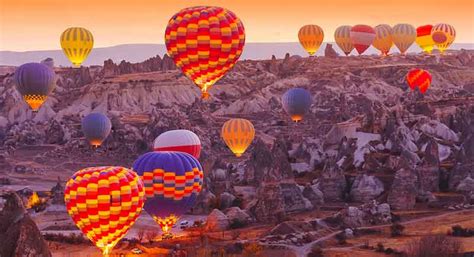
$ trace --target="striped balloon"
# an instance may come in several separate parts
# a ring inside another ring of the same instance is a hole
[[[129,230],[141,213],[145,199],[144,197],[145,193],[143,183],[134,171],[121,167],[94,167],[83,169],[78,171],[70,178],[66,184],[64,195],[65,203],[67,211],[79,229],[107,256],[118,242]]]
[[[411,45],[415,42],[417,35],[416,28],[409,24],[398,24],[393,27],[393,33],[392,35],[393,41],[396,46],[399,50],[401,54],[405,54],[405,53]]]
[[[373,28],[367,25],[356,25],[351,28],[350,35],[351,41],[354,46],[359,54],[360,55],[366,51],[370,46],[373,42],[375,38],[375,32]]]
[[[110,119],[105,115],[101,113],[91,113],[82,119],[82,130],[85,136],[91,145],[96,147],[100,146],[105,139],[106,139],[110,132],[112,127]]]
[[[202,188],[203,180],[203,170],[198,160],[191,155],[183,152],[149,152],[139,157],[133,164],[133,169],[141,178],[144,184],[145,188],[146,201],[144,207],[145,211],[152,216],[155,221],[159,224],[164,233],[168,233],[169,231],[179,218],[193,207]]]
[[[435,44],[432,37],[431,33],[433,25],[424,25],[422,26],[421,26],[416,29],[417,33],[416,42],[421,49],[425,52],[430,54],[432,51]]]
[[[221,130],[221,136],[226,144],[234,154],[238,157],[242,156],[253,140],[255,135],[255,130],[253,125],[250,121],[245,119],[235,118],[236,119],[231,119],[225,122]]]
[[[417,86],[420,91],[420,92],[424,94],[430,86],[431,84],[432,78],[431,74],[427,71],[422,69],[413,69],[408,72],[406,79],[411,90],[415,90]]]
[[[432,34],[432,38],[441,53],[443,53],[454,41],[456,36],[456,32],[453,26],[448,24],[442,23],[433,26],[431,33]]]
[[[336,44],[337,44],[346,55],[346,56],[350,54],[350,53],[354,48],[350,36],[350,32],[352,27],[347,25],[345,25],[337,28],[334,35]]]
[[[14,79],[16,87],[18,91],[22,96],[24,100],[31,108],[36,113],[40,107],[46,100],[49,94],[54,90],[55,86],[54,75],[55,77],[54,71],[47,66],[43,64],[37,63],[26,63],[17,68],[15,72]]]
[[[287,91],[282,97],[282,105],[284,109],[291,117],[294,122],[298,122],[302,120],[304,116],[308,111],[311,105],[312,100],[311,99],[311,94],[306,90],[302,88],[294,88]]]
[[[187,130],[171,130],[161,134],[155,139],[154,144],[154,151],[174,151],[185,152],[192,155],[196,158],[199,158],[201,150],[201,143],[199,138],[196,134],[191,131]]]
[[[82,63],[86,60],[92,49],[94,44],[94,39],[92,33],[88,30],[84,28],[78,27],[72,27],[67,29],[61,34],[60,41],[61,46],[65,55],[71,62],[74,67],[80,67]]]
[[[245,32],[243,24],[237,16],[232,12],[226,9],[219,7],[199,6],[195,7],[186,8],[177,13],[170,19],[165,32],[165,42],[168,53],[182,72],[196,84],[201,89],[203,98],[209,97],[208,90],[232,68],[239,58],[242,52],[245,41]]]
[[[323,41],[324,37],[324,33],[322,29],[322,28],[317,25],[306,25],[302,27],[301,27],[298,33],[298,36],[300,43],[310,56],[313,56],[317,51],[320,47]]]
[[[383,56],[387,56],[393,44],[392,33],[392,27],[386,24],[380,24],[382,25],[378,25],[374,28],[376,36],[373,42],[373,46],[380,51]]]

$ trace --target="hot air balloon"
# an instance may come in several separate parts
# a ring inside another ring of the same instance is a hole
[[[253,140],[255,135],[255,130],[253,124],[249,120],[236,118],[228,120],[224,123],[221,132],[221,136],[226,144],[234,154],[238,157],[242,156],[242,155],[246,150]]]
[[[352,27],[347,25],[345,25],[337,28],[334,35],[336,44],[337,44],[345,54],[347,57],[350,53],[354,48],[350,36],[350,32]]]
[[[298,36],[300,43],[310,56],[313,56],[317,51],[321,45],[323,41],[324,37],[324,33],[322,29],[322,28],[317,25],[304,25],[306,26],[301,27],[298,33]]]
[[[432,37],[431,33],[433,25],[424,25],[422,26],[421,26],[416,29],[417,33],[416,42],[421,49],[427,53],[431,53],[435,44]]]
[[[92,49],[94,44],[93,34],[88,30],[84,28],[78,27],[72,27],[67,29],[61,34],[60,41],[61,46],[65,55],[71,62],[74,67],[80,67],[82,63],[86,60]]]
[[[312,100],[311,99],[311,94],[306,90],[302,88],[292,88],[285,93],[282,97],[282,105],[284,109],[291,117],[294,122],[298,122],[302,120],[304,116],[308,111],[311,105]]]
[[[245,41],[245,33],[243,24],[237,16],[232,12],[226,9],[220,7],[198,6],[183,9],[171,17],[167,26],[165,33],[165,42],[169,56],[173,59],[175,63],[187,77],[191,79],[201,90],[204,99],[209,97],[208,90],[233,67],[241,55]]]
[[[410,46],[415,42],[417,35],[416,28],[409,24],[398,24],[393,27],[392,39],[393,38],[394,43],[399,50],[401,54],[405,54],[405,53]]]
[[[139,157],[133,164],[133,169],[142,178],[145,188],[146,201],[144,207],[145,211],[152,216],[155,221],[159,224],[164,233],[168,232],[181,216],[193,207],[202,188],[203,178],[203,170],[198,160],[191,155],[183,152],[149,152]]]
[[[408,72],[408,73],[406,77],[408,84],[413,91],[417,87],[419,88],[420,92],[424,94],[430,86],[431,84],[432,78],[431,74],[427,71],[422,69],[413,69]]]
[[[106,139],[110,132],[112,127],[110,119],[105,115],[101,113],[91,113],[82,119],[82,130],[85,136],[91,145],[96,147],[100,146],[105,139]]]
[[[387,56],[393,44],[392,35],[392,27],[386,24],[380,24],[382,25],[378,25],[374,28],[376,36],[373,42],[373,46],[380,51],[383,56]]]
[[[201,143],[199,138],[196,134],[191,131],[187,130],[172,130],[163,133],[158,136],[154,141],[154,151],[174,151],[185,152],[193,156],[198,159],[200,155],[201,149]]]
[[[77,226],[97,247],[101,249],[103,254],[107,255],[124,235],[125,235],[141,213],[145,199],[144,197],[145,193],[143,183],[134,171],[125,168],[113,166],[106,166],[102,167],[93,167],[79,170],[67,181],[64,193],[65,204],[67,211]]]
[[[454,41],[456,36],[456,32],[453,26],[443,23],[438,24],[434,25],[431,31],[432,38],[441,53],[443,53]]]
[[[354,46],[359,54],[360,55],[368,49],[373,42],[375,38],[375,31],[371,26],[365,25],[356,25],[351,28],[350,35],[351,41]]]
[[[43,64],[37,63],[26,63],[17,68],[15,72],[14,79],[17,89],[22,96],[24,100],[31,108],[36,113],[40,107],[46,100],[48,96],[53,90],[55,88],[54,73],[49,67]]]

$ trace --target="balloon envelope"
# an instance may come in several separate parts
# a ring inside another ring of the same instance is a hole
[[[117,243],[128,231],[140,215],[145,200],[144,197],[145,192],[143,184],[135,172],[126,168],[113,166],[105,166],[103,167],[93,167],[80,170],[71,177],[66,184],[64,195],[65,202],[68,213],[79,228],[96,246],[102,250],[104,255],[108,254]]]
[[[376,36],[373,42],[373,46],[380,51],[382,55],[387,56],[393,44],[392,33],[392,29],[389,25],[385,24],[380,24],[382,25],[378,25],[374,28]]]
[[[183,9],[171,17],[166,28],[165,35],[165,42],[168,53],[175,63],[182,71],[185,75],[189,78],[201,89],[203,98],[207,98],[209,95],[207,91],[232,68],[239,58],[242,52],[245,41],[245,32],[243,24],[237,16],[232,12],[220,7],[198,6]]]
[[[168,232],[171,227],[177,222],[178,218],[189,210],[194,206],[198,195],[202,188],[203,178],[203,170],[198,160],[189,154],[181,152],[149,152],[139,157],[133,164],[133,170],[142,178],[145,188],[146,201],[144,208],[154,219],[160,226],[164,232]]]
[[[407,82],[411,89],[411,90],[415,90],[416,87],[418,87],[420,91],[420,92],[424,94],[430,86],[431,84],[432,78],[431,74],[427,71],[422,69],[413,69],[408,72],[408,73],[406,77]]]
[[[351,41],[354,46],[359,54],[360,55],[368,49],[373,42],[375,38],[375,31],[371,26],[365,25],[356,25],[351,28],[350,35]]]
[[[350,54],[350,52],[354,49],[354,45],[352,43],[350,36],[350,32],[352,28],[351,26],[345,25],[337,28],[334,35],[336,44],[337,44],[345,54],[346,56]]]
[[[294,122],[298,122],[302,120],[304,116],[308,111],[311,105],[311,94],[306,90],[302,88],[294,88],[287,91],[282,97],[282,104],[284,109],[291,117]]]
[[[174,151],[185,152],[192,155],[196,158],[199,158],[201,150],[201,143],[199,138],[196,134],[191,131],[187,130],[171,130],[161,134],[155,139],[154,144],[153,151]]]
[[[93,47],[94,43],[94,39],[92,33],[88,30],[84,28],[80,27],[72,27],[67,29],[61,34],[60,41],[61,46],[66,57],[70,60],[74,67],[79,67],[86,59],[90,53]]]
[[[432,38],[436,45],[442,54],[454,41],[456,36],[456,32],[453,26],[448,24],[442,23],[433,26],[431,33],[432,34]]]
[[[82,130],[90,144],[96,147],[100,146],[105,139],[106,139],[110,132],[112,127],[110,119],[105,115],[101,113],[91,113],[82,119]]]
[[[43,64],[37,63],[27,63],[18,67],[15,72],[14,79],[17,89],[22,96],[25,102],[30,106],[33,111],[38,111],[39,107],[44,103],[48,96],[53,90],[55,86],[54,76],[55,76],[54,72],[47,66]]]
[[[417,35],[416,28],[409,24],[398,24],[393,27],[392,39],[393,38],[394,43],[399,50],[401,54],[405,54],[405,53],[411,45],[415,42]]]
[[[225,122],[222,127],[221,132],[221,136],[226,144],[233,153],[238,157],[242,156],[253,140],[255,135],[255,130],[253,124],[248,120],[235,118],[237,119],[231,119]]]
[[[417,33],[416,41],[415,41],[422,50],[427,53],[431,53],[435,44],[432,37],[431,33],[433,25],[424,25],[422,26],[421,26],[416,29]]]
[[[304,25],[306,26],[301,27],[298,33],[298,36],[300,43],[310,56],[313,56],[317,51],[321,45],[323,41],[324,37],[324,33],[322,29],[322,28],[317,25]]]

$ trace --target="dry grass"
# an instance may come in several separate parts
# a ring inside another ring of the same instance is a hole
[[[409,243],[406,250],[406,257],[431,257],[435,256],[440,257],[455,257],[462,253],[462,242],[456,238],[443,235],[430,235],[420,238],[419,240],[415,240]]]

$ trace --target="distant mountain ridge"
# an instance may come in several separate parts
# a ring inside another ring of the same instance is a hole
[[[111,59],[115,62],[119,62],[123,60],[130,62],[141,62],[153,56],[159,55],[162,56],[166,53],[166,48],[164,44],[126,44],[117,46],[94,48],[84,65],[88,66],[93,65],[103,65],[104,60]],[[293,55],[307,56],[307,54],[298,42],[290,42],[286,43],[246,43],[241,59],[253,59],[257,60],[270,59],[273,54],[278,58],[283,58],[286,53]],[[70,66],[70,62],[66,58],[60,49],[56,50],[48,50],[20,52],[16,51],[0,51],[0,65],[8,65],[17,66],[27,62],[38,62],[49,57],[54,59],[56,66]],[[453,44],[450,49],[474,49],[474,43],[461,43],[459,44]],[[414,44],[409,48],[408,52],[421,52],[418,46]],[[323,43],[316,55],[320,56],[324,54],[324,50],[327,43]],[[378,50],[372,47],[370,47],[365,54],[378,54]],[[329,42],[340,55],[344,55],[341,51],[334,42]],[[397,47],[392,47],[392,53],[398,53]]]

